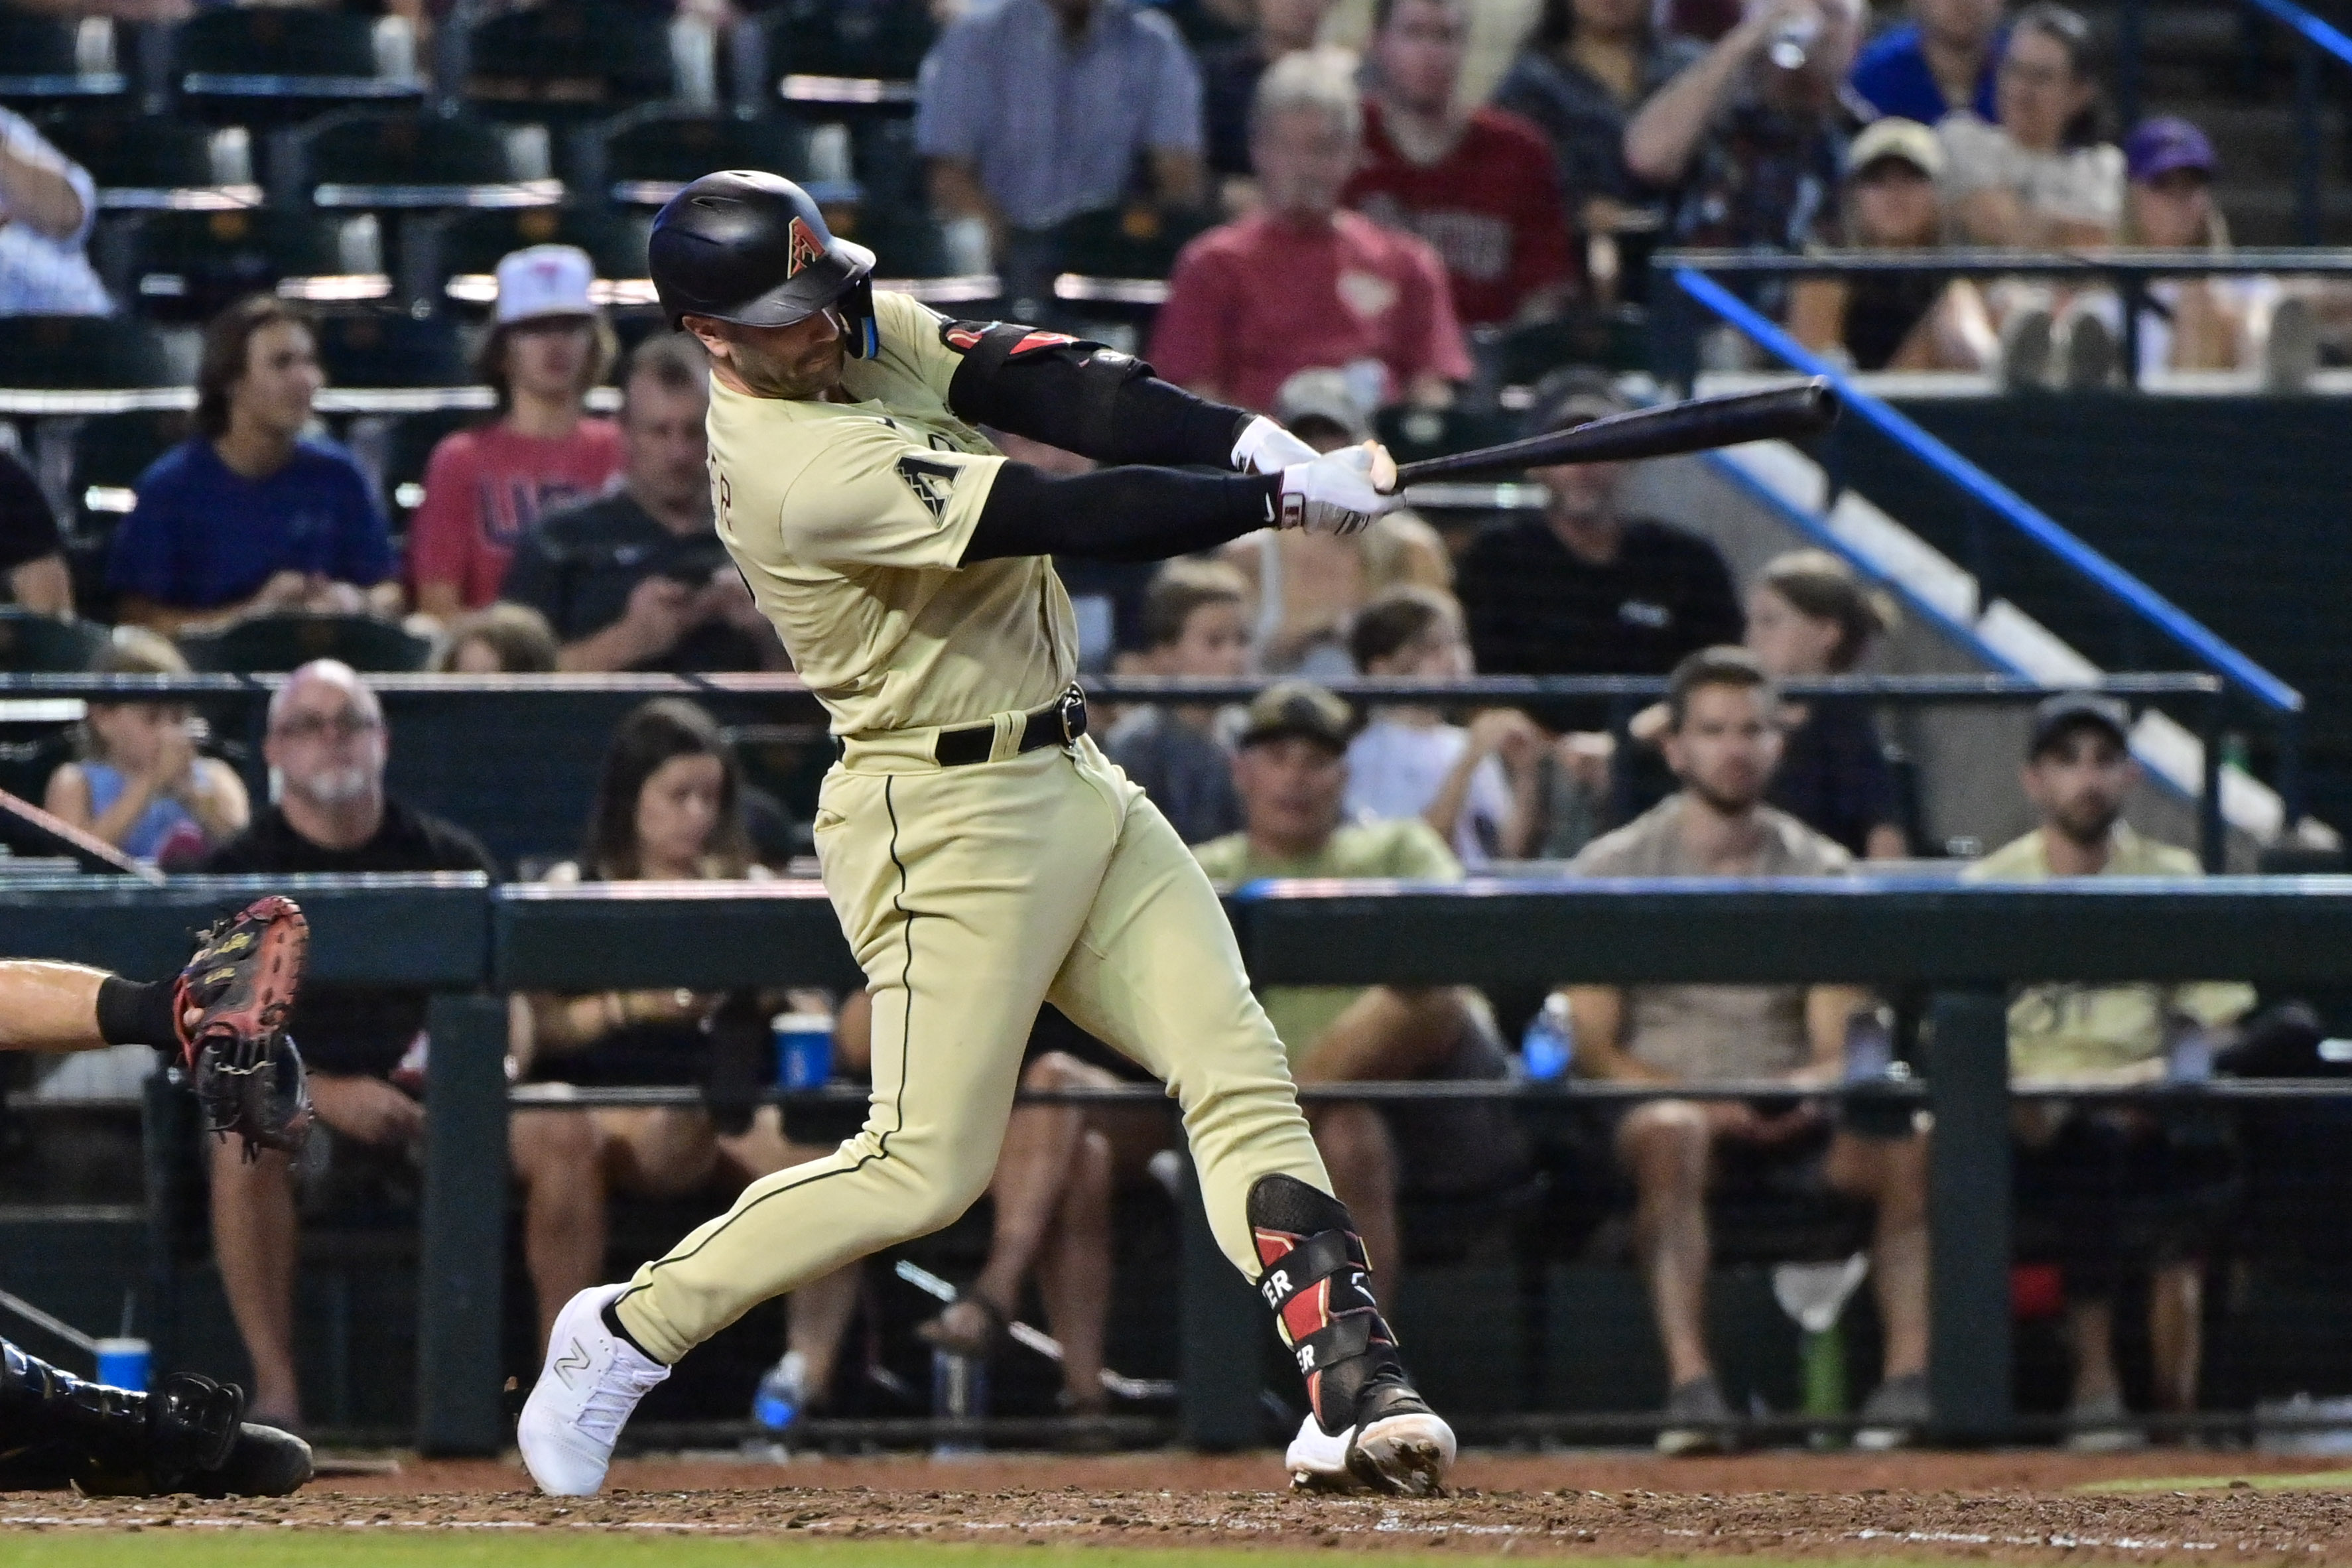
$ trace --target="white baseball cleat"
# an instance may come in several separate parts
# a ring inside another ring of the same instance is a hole
[[[1336,1436],[1326,1434],[1310,1413],[1285,1454],[1294,1492],[1345,1493],[1368,1490],[1390,1495],[1425,1496],[1437,1494],[1456,1455],[1456,1441],[1449,1426],[1433,1412],[1403,1411],[1373,1422],[1360,1434],[1353,1426]]]
[[[626,1290],[625,1283],[592,1288],[572,1297],[556,1320],[542,1371],[526,1403],[518,1427],[518,1442],[528,1470],[544,1493],[559,1496],[591,1496],[602,1489],[621,1428],[643,1397],[670,1374],[671,1368],[651,1360],[607,1327],[602,1316],[604,1307]]]

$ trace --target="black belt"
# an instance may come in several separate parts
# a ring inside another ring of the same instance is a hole
[[[1025,753],[1049,746],[1068,746],[1087,732],[1087,708],[1083,691],[1074,683],[1055,701],[1024,715],[1015,753]],[[997,728],[992,722],[942,729],[936,735],[933,758],[942,767],[967,765],[990,761]]]

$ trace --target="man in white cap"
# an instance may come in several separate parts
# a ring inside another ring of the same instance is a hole
[[[585,252],[571,246],[540,245],[511,253],[499,262],[496,317],[477,354],[476,371],[498,394],[498,412],[491,423],[444,437],[428,460],[424,500],[412,521],[409,570],[418,611],[445,619],[496,600],[518,540],[544,510],[604,491],[624,460],[619,430],[612,421],[585,416],[585,394],[602,380],[614,360],[614,336],[590,297],[594,266]]]

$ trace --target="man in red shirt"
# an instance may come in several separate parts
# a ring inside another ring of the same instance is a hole
[[[1518,116],[1486,106],[1462,112],[1454,103],[1466,29],[1461,0],[1377,0],[1370,56],[1374,86],[1365,108],[1365,158],[1342,199],[1382,225],[1412,230],[1432,244],[1446,265],[1457,313],[1465,325],[1508,324],[1556,316],[1576,287],[1578,276],[1555,161],[1540,130]]]
[[[1472,370],[1454,312],[1443,264],[1424,242],[1338,207],[1339,194],[1360,153],[1361,107],[1343,56],[1304,50],[1286,57],[1265,71],[1256,94],[1251,152],[1265,201],[1253,214],[1199,236],[1178,257],[1150,355],[1160,374],[1203,396],[1269,411],[1284,381],[1304,367],[1335,367],[1379,383],[1385,402],[1407,395],[1421,403],[1443,403]]]
[[[602,380],[614,360],[614,336],[589,298],[594,268],[587,254],[572,246],[541,245],[509,254],[499,262],[496,320],[476,359],[478,373],[497,391],[499,415],[491,424],[445,437],[427,461],[424,500],[412,521],[408,569],[418,611],[446,620],[497,600],[516,542],[541,513],[562,504],[599,495],[614,480],[623,463],[620,433],[613,421],[585,416],[585,394]]]

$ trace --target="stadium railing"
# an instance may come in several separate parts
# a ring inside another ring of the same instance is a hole
[[[1853,983],[1927,987],[1933,1031],[1924,1092],[1936,1119],[1931,1173],[1932,1406],[1939,1440],[1979,1443],[2012,1434],[2007,994],[2012,983],[2171,981],[2228,976],[2299,987],[2340,982],[2352,942],[2352,879],[2213,879],[2197,881],[2095,879],[2008,888],[1902,879],[1416,884],[1332,881],[1252,884],[1227,903],[1256,984]],[[267,888],[293,891],[311,916],[318,979],[431,988],[429,1096],[418,1335],[418,1447],[429,1453],[498,1452],[508,1440],[500,1403],[500,1293],[506,1246],[506,991],[853,984],[856,972],[821,888],[807,882],[488,888],[479,876],[178,879],[161,889],[125,878],[0,882],[0,952],[92,963],[138,974],[167,973],[184,959],[189,926]],[[1264,1318],[1207,1236],[1204,1222],[1188,1211],[1181,1321],[1181,1426],[1202,1448],[1254,1442]],[[2179,1106],[2242,1094],[2345,1093],[2329,1084],[2182,1085],[2139,1090]],[[1581,1086],[1496,1084],[1479,1092],[1558,1103],[1596,1092]],[[1330,1090],[1361,1099],[1432,1098],[1472,1089],[1396,1083]]]
[[[1934,253],[1910,258],[1847,252],[1802,257],[1702,250],[1665,250],[1652,258],[1658,278],[1652,297],[1662,300],[1674,291],[1730,327],[1771,357],[1806,374],[1826,378],[1835,386],[1848,413],[1906,451],[1937,480],[1970,499],[1973,517],[1989,517],[2044,556],[2063,567],[2095,596],[2217,677],[2276,731],[2279,740],[2277,788],[2290,826],[2305,815],[2298,752],[2304,700],[2300,693],[1974,463],[1860,385],[1849,372],[1810,350],[1714,276],[1755,277],[1867,271],[2060,277],[2117,281],[2136,302],[2150,279],[2164,276],[2262,271],[2352,273],[2352,252],[2268,252],[2219,258],[2205,253],[2144,253],[2114,258],[1991,252]],[[2126,311],[2126,364],[2137,361],[2136,310]],[[2209,791],[2200,808],[2209,816],[2219,812],[2219,794]],[[1979,580],[1979,600],[1990,603],[1995,584]],[[1671,336],[1661,355],[1688,360],[1671,346]],[[2216,768],[2209,742],[2206,769]]]

